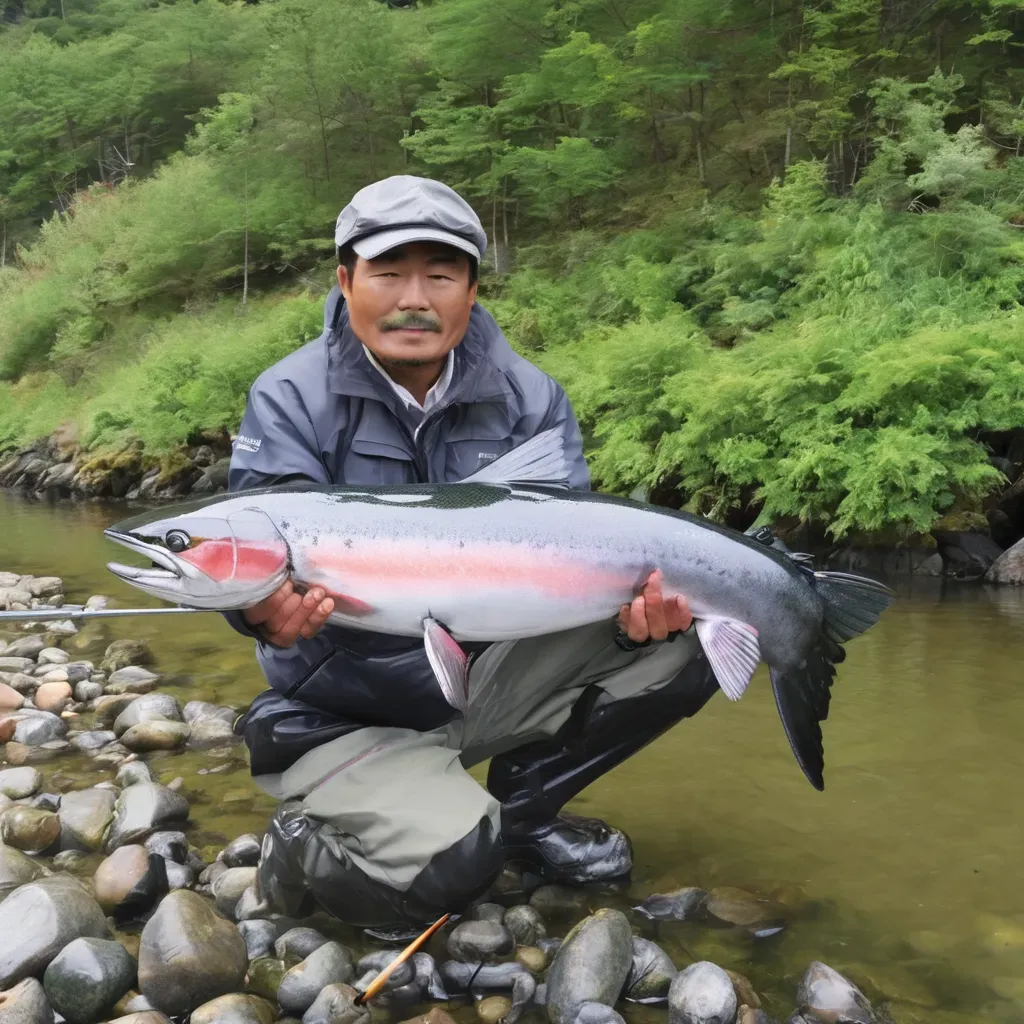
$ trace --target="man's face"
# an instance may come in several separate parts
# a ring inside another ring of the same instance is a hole
[[[350,324],[356,336],[385,366],[415,366],[439,362],[463,339],[477,292],[476,282],[470,284],[470,257],[455,248],[437,243],[411,243],[389,251],[370,261],[358,257],[351,276],[343,265],[338,267],[338,281],[347,303]]]

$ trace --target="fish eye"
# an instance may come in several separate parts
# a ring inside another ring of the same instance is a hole
[[[168,550],[175,553],[179,553],[188,549],[191,545],[191,539],[189,535],[183,531],[179,530],[170,530],[165,537],[165,543]]]

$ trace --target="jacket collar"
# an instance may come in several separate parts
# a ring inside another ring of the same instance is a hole
[[[509,344],[495,321],[479,304],[474,304],[465,336],[456,348],[453,378],[443,405],[458,403],[492,403],[501,406],[511,425],[520,415],[518,397],[496,361],[510,351]],[[328,296],[325,308],[325,324],[328,364],[328,385],[333,393],[382,402],[396,412],[397,397],[375,371],[366,357],[361,343],[349,326],[344,300],[336,286]]]

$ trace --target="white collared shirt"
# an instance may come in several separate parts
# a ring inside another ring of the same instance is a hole
[[[451,385],[454,369],[454,349],[448,352],[445,367],[437,381],[429,390],[422,405],[416,399],[407,389],[396,382],[391,378],[369,349],[363,346],[363,350],[371,364],[382,376],[394,392],[408,408],[419,411],[425,414],[441,402]]]

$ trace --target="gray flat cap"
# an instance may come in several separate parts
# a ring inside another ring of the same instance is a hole
[[[335,244],[340,247],[350,244],[361,258],[372,259],[393,248],[410,242],[433,241],[451,245],[480,260],[486,249],[486,235],[478,217],[470,205],[448,186],[434,180],[406,175],[397,175],[376,182],[361,189],[339,215],[336,223]]]

